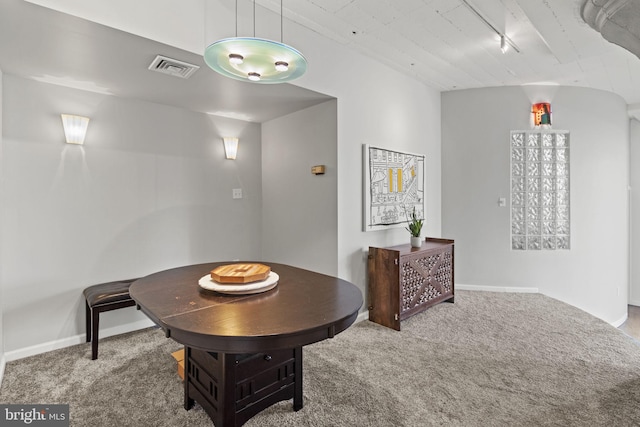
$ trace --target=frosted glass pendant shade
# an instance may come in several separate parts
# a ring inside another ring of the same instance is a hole
[[[234,37],[217,41],[205,48],[204,59],[210,68],[224,76],[239,80],[265,84],[282,83],[293,80],[303,75],[307,68],[307,62],[304,56],[296,49],[285,44],[265,39],[245,37]],[[242,62],[238,62],[237,58],[242,58]]]
[[[65,135],[66,143],[83,145],[90,118],[75,115],[61,114]]]

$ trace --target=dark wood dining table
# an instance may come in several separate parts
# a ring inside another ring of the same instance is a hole
[[[302,347],[335,336],[353,324],[363,303],[362,293],[355,285],[339,278],[283,264],[262,262],[279,276],[277,287],[261,293],[246,295],[228,295],[205,289],[199,285],[199,280],[217,267],[232,263],[220,262],[185,266],[155,273],[137,280],[130,286],[130,294],[140,309],[164,331],[167,336],[185,345],[184,407],[188,410],[198,401],[216,426],[240,426],[257,413],[279,401],[293,399],[293,409],[297,411],[303,408],[302,383]]]

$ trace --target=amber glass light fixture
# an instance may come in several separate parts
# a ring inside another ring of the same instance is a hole
[[[532,111],[534,123],[535,126],[546,125],[551,125],[551,107],[550,103],[537,103],[532,105]]]

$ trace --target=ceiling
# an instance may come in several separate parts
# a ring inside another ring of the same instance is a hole
[[[581,15],[585,21],[593,28],[602,34],[605,39],[622,47],[628,50],[640,58],[640,1],[618,0],[587,0],[583,6],[581,11]]]
[[[607,41],[581,18],[581,7],[586,0],[290,0],[284,1],[285,17],[380,61],[441,91],[507,85],[554,84],[595,88],[618,93],[630,104],[640,104],[640,59],[628,51]],[[587,0],[591,3],[612,5],[607,12],[626,19],[627,26],[640,33],[640,0]],[[496,29],[512,40],[520,53],[511,48],[504,55],[500,48],[499,36],[475,14],[472,8],[478,12]],[[257,0],[258,3],[279,13],[280,0]]]
[[[0,69],[5,73],[59,85],[175,106],[195,111],[254,122],[263,122],[332,99],[328,96],[288,84],[274,85],[257,85],[233,80],[221,76],[209,69],[204,62],[202,56],[20,0],[0,0]],[[199,66],[200,70],[187,79],[149,71],[148,67],[158,54]]]
[[[617,93],[629,104],[630,112],[640,112],[640,59],[629,51],[606,40],[610,26],[601,25],[599,33],[581,18],[581,9],[584,2],[608,6],[607,14],[625,18],[624,24],[638,33],[640,0],[285,0],[283,6],[286,18],[388,65],[440,91],[509,85],[550,84],[589,87]],[[174,105],[202,112],[260,122],[325,101],[328,96],[291,85],[258,85],[230,80],[211,72],[197,72],[188,80],[150,72],[146,68],[158,53],[207,68],[199,55],[19,0],[1,0],[0,5],[0,67],[4,72],[61,84]],[[280,14],[280,0],[255,0],[258,5]],[[515,47],[502,54],[498,33],[504,33]],[[238,0],[249,4],[253,0]]]

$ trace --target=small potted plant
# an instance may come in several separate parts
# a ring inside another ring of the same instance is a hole
[[[408,226],[404,227],[411,233],[411,246],[419,248],[422,243],[420,235],[423,224],[423,219],[419,219],[416,213],[415,205],[412,211],[408,216]]]

